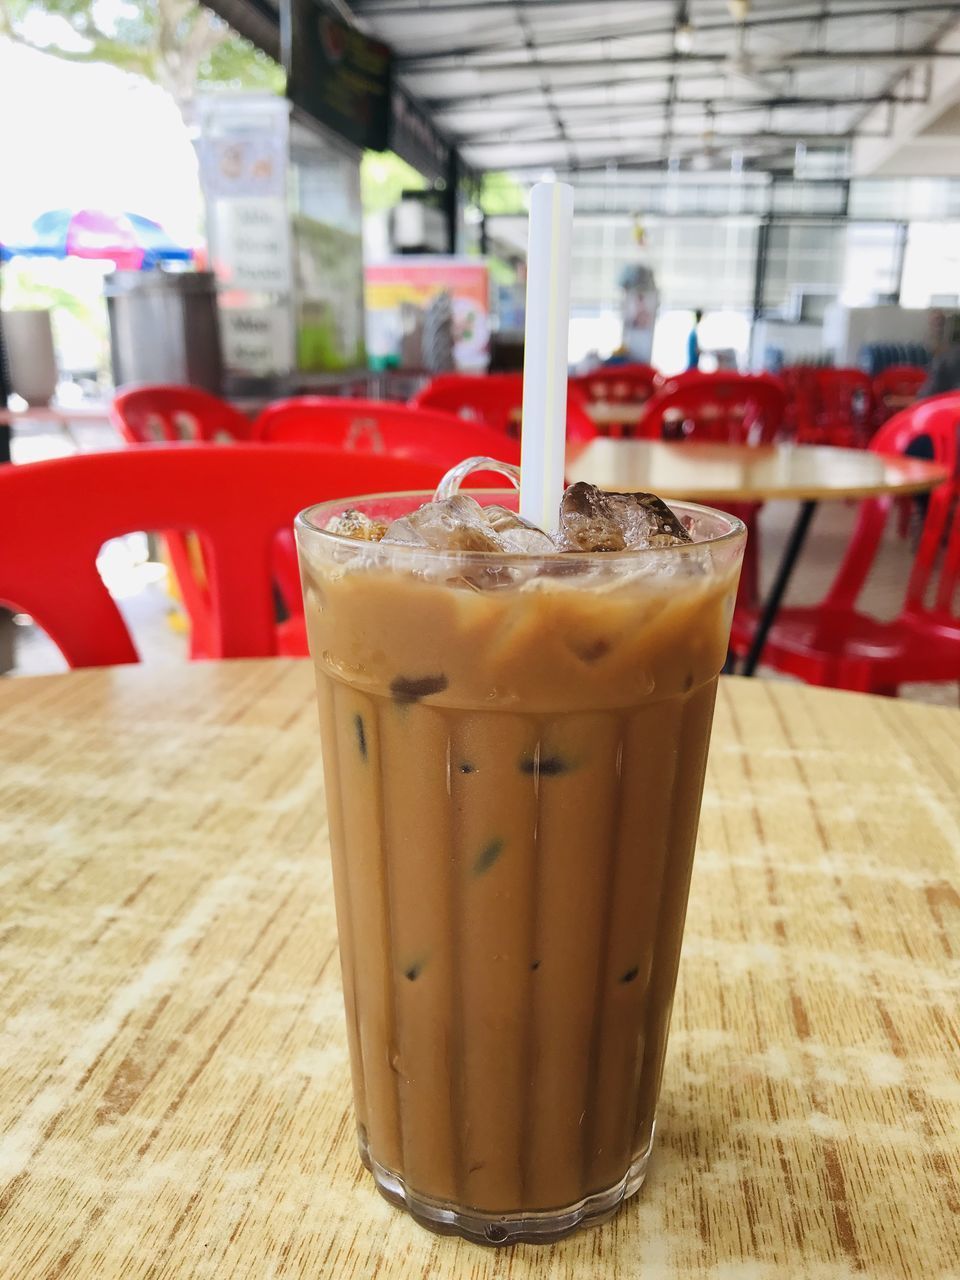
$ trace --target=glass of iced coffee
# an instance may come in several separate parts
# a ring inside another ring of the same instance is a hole
[[[426,1225],[487,1243],[550,1239],[609,1215],[642,1184],[650,1152],[677,970],[718,674],[724,662],[744,536],[743,525],[730,516],[686,503],[666,507],[648,495],[605,495],[578,484],[564,494],[559,533],[549,536],[518,519],[515,492],[456,493],[454,482],[437,502],[423,494],[372,497],[310,508],[296,522],[310,643],[316,669],[344,992],[360,1153],[382,1191]]]

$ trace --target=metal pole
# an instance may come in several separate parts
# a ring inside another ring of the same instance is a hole
[[[459,191],[461,171],[460,156],[456,148],[450,148],[446,176],[446,185],[443,193],[442,206],[447,226],[447,252],[452,255],[457,252],[458,242],[459,202]]]
[[[895,246],[895,282],[893,294],[894,302],[898,305],[900,304],[905,260],[905,255],[909,230],[909,224],[905,222],[898,222],[897,227],[897,234]]]
[[[754,323],[759,319],[763,309],[763,304],[770,230],[773,218],[769,215],[763,219],[758,228],[753,299],[753,317]]]

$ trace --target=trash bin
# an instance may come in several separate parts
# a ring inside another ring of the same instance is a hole
[[[109,318],[112,371],[116,387],[131,383],[176,383],[197,386],[218,395],[222,392],[223,370],[214,274],[207,272],[174,272],[154,271],[115,271],[103,283]]]

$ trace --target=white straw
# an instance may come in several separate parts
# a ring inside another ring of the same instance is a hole
[[[520,514],[549,533],[558,527],[560,501],[563,490],[567,389],[567,368],[573,200],[573,187],[560,183],[539,183],[532,188],[528,233],[527,281],[522,423]]]

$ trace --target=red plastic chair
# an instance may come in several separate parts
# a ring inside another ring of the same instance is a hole
[[[254,423],[254,438],[265,442],[316,443],[349,451],[382,454],[435,463],[448,468],[471,456],[484,456],[519,465],[520,453],[518,441],[480,422],[469,422],[455,416],[388,402],[313,396],[301,396],[277,402],[264,409]],[[493,472],[471,477],[471,484],[504,486],[504,478]]]
[[[827,445],[856,448],[866,446],[873,431],[873,397],[871,380],[864,371],[853,368],[811,367],[796,375],[796,439],[798,443]]]
[[[785,404],[785,392],[775,380],[765,375],[745,375],[727,372],[706,373],[690,370],[665,381],[648,403],[639,429],[644,437],[654,439],[663,437],[751,445],[771,442],[780,430]],[[752,607],[756,604],[759,586],[759,531],[757,521],[760,504],[728,504],[728,509],[745,522],[749,533],[737,596],[743,605]]]
[[[872,452],[903,455],[912,441],[924,436],[931,441],[934,460],[946,467],[950,476],[928,499],[923,527],[901,612],[892,622],[882,622],[857,610],[856,603],[873,564],[893,501],[890,497],[864,501],[847,553],[824,600],[818,606],[782,609],[767,638],[762,662],[813,684],[893,695],[907,681],[960,681],[960,613],[956,602],[960,585],[960,394],[952,393],[910,406],[883,426],[869,446]],[[734,618],[732,645],[738,655],[748,652],[757,616],[743,609]]]
[[[614,402],[646,402],[662,382],[661,376],[652,365],[636,363],[620,365],[603,366],[572,380],[587,401]]]
[[[518,441],[481,423],[464,421],[450,414],[442,414],[387,402],[304,395],[277,402],[264,409],[254,423],[254,437],[266,443],[318,444],[368,456],[374,454],[407,459],[437,466],[442,473],[471,456],[486,456],[519,466],[520,448]],[[298,569],[292,532],[286,529],[277,536],[274,571],[277,586],[291,620],[289,628],[292,633],[302,609]],[[477,472],[470,476],[471,487],[504,487],[508,482],[497,472]]]
[[[111,407],[111,417],[115,426],[129,443],[143,443],[189,441],[248,440],[252,438],[252,423],[244,414],[222,399],[196,387],[172,385],[143,385],[122,390],[115,395]]]
[[[209,615],[209,657],[226,658],[267,656],[284,651],[284,636],[276,626],[271,584],[271,557],[276,530],[289,528],[297,511],[314,502],[372,492],[432,489],[440,478],[440,467],[409,460],[290,446],[184,444],[78,455],[53,460],[0,468],[0,602],[28,613],[45,629],[73,667],[135,662],[139,658],[127,628],[95,565],[97,555],[104,541],[134,531],[164,528],[197,531],[209,574],[205,606]]]
[[[647,404],[641,426],[644,437],[655,439],[667,436],[716,442],[760,444],[772,441],[780,429],[785,405],[785,391],[774,379],[766,375],[750,375],[724,372],[708,373],[691,372],[666,380]]]
[[[513,437],[519,437],[522,402],[522,375],[518,373],[499,373],[483,375],[440,374],[418,392],[409,402],[412,407],[445,411],[466,419],[484,423]],[[567,443],[585,443],[597,437],[597,430],[589,416],[586,403],[577,387],[571,382],[568,386],[567,411]]]
[[[903,364],[889,366],[872,379],[872,393],[874,405],[874,424],[877,429],[896,413],[907,407],[903,402],[907,400],[914,400],[927,378],[927,372],[923,367]]]
[[[132,386],[117,393],[111,405],[111,420],[126,441],[134,445],[167,442],[232,442],[249,439],[252,433],[252,422],[230,404],[202,389],[185,385],[149,385]],[[202,550],[192,536],[172,530],[159,530],[183,603],[190,620],[190,657],[212,657],[213,640],[210,633],[210,613]],[[283,594],[297,600],[300,594],[293,543],[278,553],[278,572],[284,580]]]

